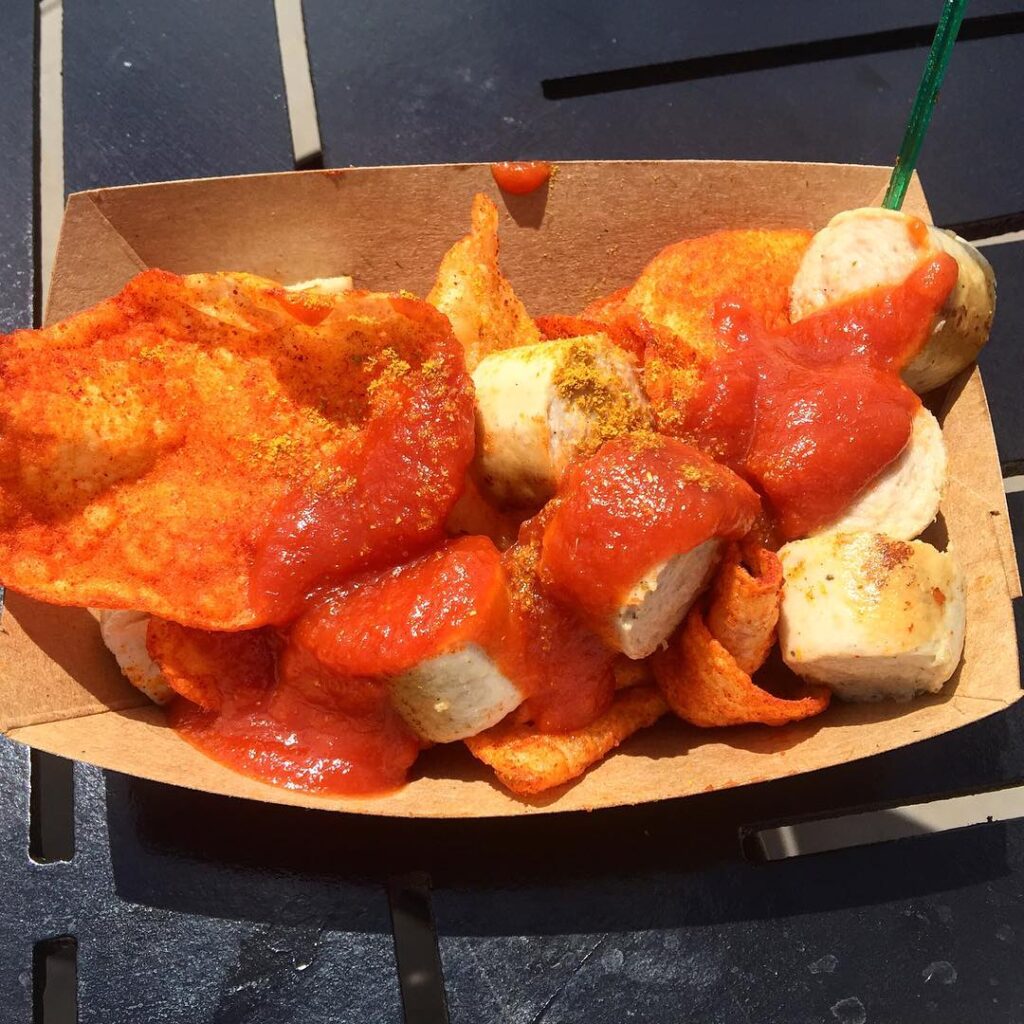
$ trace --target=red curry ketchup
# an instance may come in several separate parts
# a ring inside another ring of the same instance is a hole
[[[897,374],[927,339],[933,322],[956,279],[955,262],[944,254],[918,268],[902,284],[862,293],[793,325],[785,334],[772,334],[743,306],[722,301],[715,316],[721,342],[719,354],[701,369],[701,382],[681,418],[678,433],[749,479],[765,495],[784,540],[807,535],[835,520],[905,449],[920,401]]]
[[[789,328],[787,335],[793,349],[804,362],[835,364],[848,359],[862,361],[879,368],[899,370],[913,358],[928,339],[935,318],[957,281],[958,270],[955,258],[942,253],[918,266],[904,281],[896,285],[872,289],[798,321]]]
[[[274,623],[283,623],[297,616],[311,590],[359,571],[400,563],[444,538],[444,522],[463,488],[466,472],[474,451],[474,401],[471,381],[447,319],[425,303],[403,298],[390,299],[397,311],[417,324],[418,359],[408,352],[385,349],[379,354],[380,370],[367,392],[368,416],[360,436],[338,461],[273,508],[266,531],[256,544],[252,584],[253,603]]]
[[[530,162],[500,162],[491,164],[492,177],[501,190],[510,194],[523,195],[535,191],[548,181],[552,172],[552,164],[542,161]]]
[[[205,710],[185,699],[176,699],[169,711],[171,724],[181,736],[213,759],[257,779],[287,788],[323,793],[362,794],[388,791],[401,785],[421,746],[388,702],[386,685],[378,681],[343,676],[331,672],[296,646],[285,647],[276,665],[272,648],[258,632],[231,635],[235,649],[229,659],[216,634],[206,633],[212,668],[219,665],[220,698],[217,710]],[[252,647],[243,658],[238,655],[237,645],[248,638]]]
[[[761,504],[751,487],[727,468],[679,439],[636,433],[607,441],[596,454],[569,467],[560,487],[558,504],[544,530],[539,574],[557,596],[581,610],[588,623],[600,633],[604,622],[615,614],[638,579],[656,566],[713,538],[738,539],[750,530]]]
[[[582,728],[607,710],[614,697],[614,654],[597,636],[642,575],[712,538],[739,539],[761,520],[757,486],[782,538],[802,536],[832,521],[904,450],[920,402],[897,375],[923,344],[957,277],[954,260],[942,255],[923,263],[902,284],[868,291],[774,333],[740,305],[722,302],[715,316],[720,351],[701,368],[700,383],[675,426],[684,439],[637,433],[613,439],[566,471],[556,499],[521,528],[517,542],[503,555],[483,536],[444,542],[444,522],[462,489],[474,448],[474,392],[446,318],[422,303],[395,297],[395,309],[417,324],[416,352],[383,350],[379,375],[367,390],[365,424],[349,451],[272,510],[265,534],[255,540],[254,600],[280,628],[226,635],[190,630],[176,652],[182,671],[180,690],[206,706],[179,697],[170,707],[171,722],[184,738],[216,760],[270,783],[314,792],[356,794],[398,788],[423,745],[390,703],[389,680],[428,659],[472,644],[482,647],[526,698],[516,717],[548,732]],[[495,180],[509,192],[527,192],[547,181],[548,164],[495,169]],[[616,342],[637,352],[648,344],[649,325],[623,320]],[[582,321],[550,318],[549,334],[579,329]],[[321,310],[313,304],[299,312],[311,322],[321,322]]]
[[[388,570],[359,577],[326,594],[300,618],[291,631],[291,644],[310,652],[331,671],[347,676],[378,678],[397,675],[430,658],[474,644],[488,652],[512,681],[521,674],[518,638],[511,614],[506,576],[500,553],[487,537],[464,537],[447,543],[416,560]]]
[[[532,722],[541,732],[558,732],[584,727],[609,708],[613,700],[615,685],[613,670],[614,655],[583,622],[572,607],[558,602],[541,582],[538,571],[544,527],[557,505],[557,501],[548,504],[539,515],[523,524],[517,542],[504,553],[503,560],[509,578],[512,606],[520,627],[529,696],[517,713],[519,719]]]

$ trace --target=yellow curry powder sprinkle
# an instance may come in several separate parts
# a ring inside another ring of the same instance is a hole
[[[351,492],[356,486],[358,482],[356,477],[352,475],[349,475],[333,480],[331,487],[332,493],[336,496],[340,496]]]
[[[380,388],[385,387],[399,380],[411,371],[410,364],[389,347],[383,349],[376,355],[369,358],[365,363],[366,369],[372,372],[377,371],[377,376],[367,385],[367,393],[371,395]]]
[[[590,339],[577,339],[571,343],[553,379],[553,384],[558,395],[565,403],[574,407],[587,416],[593,425],[584,447],[585,451],[594,452],[605,441],[627,432],[648,429],[651,425],[650,416],[646,408],[638,402],[617,373],[601,358],[600,342]]]
[[[253,459],[271,466],[276,466],[295,457],[299,454],[299,444],[293,436],[284,434],[269,438],[254,433],[248,438],[253,447],[252,452]]]
[[[535,542],[525,543],[519,542],[507,551],[505,556],[510,588],[510,596],[517,607],[523,611],[529,611],[536,603],[535,580],[540,555],[539,544]]]
[[[632,432],[630,436],[630,441],[634,449],[639,450],[647,450],[659,448],[664,445],[665,436],[652,429],[643,429]]]
[[[685,483],[691,483],[697,485],[701,490],[708,491],[711,489],[712,483],[705,472],[696,466],[686,465],[679,468],[679,478]]]

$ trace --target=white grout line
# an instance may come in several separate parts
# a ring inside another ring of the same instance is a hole
[[[301,0],[274,0],[286,98],[292,135],[294,159],[297,165],[321,152],[321,145],[309,61]]]
[[[1004,478],[1004,492],[1007,494],[1024,491],[1024,475],[1017,475]]]
[[[865,812],[766,829],[756,833],[768,861],[951,830],[987,822],[1002,821],[1024,817],[1024,785],[1000,790],[973,794],[878,811]]]
[[[997,235],[986,238],[973,240],[971,244],[977,248],[1002,244],[1024,241],[1024,230]]]
[[[63,113],[62,50],[63,0],[40,0],[39,74],[40,164],[39,180],[40,224],[40,251],[43,309],[49,292],[50,278],[64,206]]]

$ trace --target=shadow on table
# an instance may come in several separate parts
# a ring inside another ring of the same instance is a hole
[[[436,890],[459,894],[481,908],[463,924],[469,933],[512,935],[642,929],[810,913],[845,906],[866,905],[959,888],[997,878],[1021,867],[1007,849],[1007,831],[1024,825],[996,825],[766,863],[749,862],[741,853],[740,830],[751,825],[955,792],[1021,776],[1021,714],[1019,706],[946,736],[864,761],[757,786],[637,807],[512,819],[409,821],[313,811],[216,796],[107,773],[106,803],[114,884],[126,901],[203,915],[284,923],[316,919],[329,929],[376,932],[390,930],[381,888],[392,876],[411,871],[427,871]]]
[[[350,932],[392,934],[381,881],[369,872],[344,869],[344,836],[329,836],[329,815],[210,795],[109,772],[105,773],[105,793],[113,888],[125,902],[194,915],[266,923],[269,927],[326,929]]]
[[[985,886],[1022,868],[1009,832],[1024,829],[1024,825],[999,823],[946,833],[758,864],[737,860],[715,864],[700,871],[655,871],[598,880],[581,878],[562,884],[529,885],[520,877],[495,886],[454,887],[435,894],[435,901],[441,901],[440,924],[443,934],[504,936],[630,932],[681,928],[832,913],[844,909],[874,907]]]

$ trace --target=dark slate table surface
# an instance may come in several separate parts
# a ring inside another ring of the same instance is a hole
[[[3,1021],[71,1021],[95,1022],[480,1021],[523,1022],[811,1021],[1023,1021],[1024,825],[1015,821],[761,864],[740,843],[744,826],[1006,786],[1024,781],[1024,710],[1005,713],[911,748],[800,778],[654,806],[508,822],[393,822],[272,807],[196,794],[75,765],[70,809],[71,766],[0,740],[0,863],[4,874],[0,990]],[[304,0],[309,54],[326,165],[529,157],[737,157],[888,162],[895,151],[939,4],[920,0],[860,3],[529,0],[517,3]],[[69,191],[98,185],[290,168],[292,152],[273,4],[266,0],[131,0],[125,3],[63,0],[65,184]],[[921,172],[937,220],[978,239],[1024,227],[1024,165],[1020,134],[1023,3],[975,0],[922,156]],[[37,25],[33,4],[20,0],[0,8],[0,138],[7,158],[0,184],[0,329],[29,324],[37,317],[38,209],[35,85]],[[1024,314],[1024,241],[986,246],[1000,279],[1000,314],[982,362],[1005,475],[1024,472],[1024,434],[1017,395]],[[1019,546],[1024,536],[1024,493],[1008,499]]]

